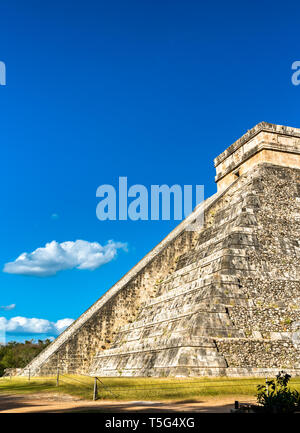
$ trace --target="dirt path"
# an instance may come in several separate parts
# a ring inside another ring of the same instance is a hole
[[[0,395],[0,413],[30,413],[45,412],[50,413],[73,412],[100,412],[104,413],[117,412],[190,412],[217,413],[224,413],[229,412],[234,406],[234,400],[246,402],[254,402],[254,397],[234,396],[204,398],[198,401],[193,400],[166,402],[157,402],[141,401],[137,402],[127,401],[104,401],[100,400],[96,401],[83,400],[72,396],[51,394],[12,395]]]

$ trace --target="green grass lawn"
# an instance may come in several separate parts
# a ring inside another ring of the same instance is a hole
[[[265,383],[263,378],[229,378],[222,377],[220,378],[106,378],[102,378],[103,385],[98,381],[98,398],[112,400],[171,400],[196,399],[204,396],[211,397],[219,397],[228,395],[235,396],[235,395],[254,396],[256,392],[257,385]],[[26,378],[17,377],[9,378],[0,378],[0,393],[5,394],[20,394],[41,393],[50,392],[74,395],[86,399],[92,399],[93,393],[94,379],[86,376],[72,375],[61,375],[58,388],[56,385],[56,377],[38,378],[33,377],[30,381]],[[290,384],[291,388],[296,389],[300,392],[300,379],[296,378],[291,380]]]

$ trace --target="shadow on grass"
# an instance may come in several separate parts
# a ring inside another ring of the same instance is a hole
[[[0,395],[0,413],[7,410],[19,409],[33,407],[41,408],[41,406],[45,406],[45,404],[41,404],[38,400],[36,404],[32,402],[28,402],[24,401],[24,396],[22,396]]]

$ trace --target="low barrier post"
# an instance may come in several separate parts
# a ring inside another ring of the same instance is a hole
[[[93,399],[94,401],[97,400],[98,396],[98,388],[97,381],[97,377],[95,377],[94,380],[94,386],[93,395]]]

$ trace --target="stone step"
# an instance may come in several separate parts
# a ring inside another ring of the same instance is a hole
[[[219,321],[223,320],[227,322],[228,317],[224,307],[224,312],[203,310],[197,305],[187,305],[181,308],[175,308],[172,310],[167,309],[158,314],[153,317],[149,315],[144,318],[145,319],[135,321],[129,325],[125,325],[122,329],[124,331],[135,329],[164,322],[173,320],[177,320],[181,318],[191,316],[196,314],[200,314],[202,316],[202,320],[210,320],[214,322],[217,320]]]
[[[180,258],[181,263],[180,268],[175,271],[169,276],[162,281],[158,283],[158,295],[164,294],[166,292],[187,283],[195,281],[199,279],[209,277],[215,270],[216,266],[214,262],[219,263],[224,255],[228,255],[239,258],[240,256],[243,262],[242,266],[249,270],[253,270],[243,258],[245,258],[247,254],[244,249],[247,245],[247,250],[255,250],[255,245],[257,244],[257,240],[253,230],[246,229],[242,230],[239,227],[238,230],[232,230],[230,234],[223,235],[218,241],[218,245],[212,246],[210,247],[211,251],[210,254],[206,254],[203,249],[197,248]]]
[[[217,352],[216,348],[205,348],[194,346],[190,346],[190,343],[181,342],[181,344],[173,347],[163,347],[156,346],[150,349],[121,353],[115,353],[111,350],[106,351],[106,354],[100,355],[96,355],[91,369],[92,373],[101,376],[122,374],[125,371],[129,371],[139,370],[140,372],[148,370],[152,368],[156,369],[188,367],[197,368],[226,368],[227,365],[224,357]]]
[[[205,277],[183,284],[178,287],[169,290],[165,293],[149,300],[141,304],[141,308],[146,308],[157,303],[163,302],[170,299],[183,295],[190,292],[216,284],[220,286],[226,286],[226,288],[234,287],[238,286],[239,282],[238,278],[233,275],[221,275],[214,276],[216,275]]]
[[[135,377],[158,377],[165,378],[170,377],[174,378],[197,377],[205,377],[226,376],[227,367],[183,367],[175,367],[149,368],[123,369],[122,371],[112,370],[100,370],[101,374],[101,377]],[[91,373],[92,376],[100,376],[96,370]],[[118,389],[114,392],[118,394]]]
[[[146,326],[154,325],[165,321],[178,319],[196,314],[202,314],[204,318],[208,315],[215,315],[220,314],[226,316],[226,308],[235,305],[244,306],[246,309],[252,307],[252,300],[249,300],[241,290],[237,288],[229,293],[230,292],[222,287],[209,287],[205,290],[197,291],[198,290],[193,291],[191,296],[183,306],[183,302],[179,302],[176,304],[174,300],[169,302],[155,304],[148,308],[144,307],[145,312],[141,311],[137,318],[137,320],[129,324],[123,325],[120,329],[121,332],[132,330]],[[181,301],[184,296],[182,295]]]
[[[163,337],[157,341],[153,341],[153,338],[146,338],[142,340],[138,341],[128,342],[120,346],[110,348],[103,351],[97,352],[96,357],[104,357],[117,354],[124,353],[129,353],[142,352],[156,349],[161,350],[168,348],[180,347],[186,345],[186,335],[177,337],[173,335],[169,338]],[[188,343],[190,347],[196,347],[211,355],[216,352],[216,346],[213,340],[208,338],[202,337],[190,337]]]

